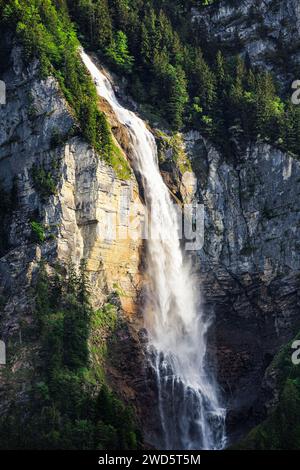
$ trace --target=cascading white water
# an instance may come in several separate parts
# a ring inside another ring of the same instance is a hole
[[[205,366],[206,346],[206,335],[209,323],[204,317],[189,265],[180,248],[178,218],[167,188],[163,181],[158,167],[156,142],[144,123],[137,115],[121,106],[116,97],[110,82],[96,66],[85,52],[81,50],[81,57],[94,80],[99,95],[107,100],[113,109],[120,123],[128,128],[132,141],[135,169],[141,176],[146,206],[150,222],[150,234],[147,244],[148,303],[144,313],[150,343],[149,356],[157,377],[159,409],[162,432],[162,441],[159,446],[163,449],[222,449],[225,443],[225,410],[220,406],[216,387],[209,376]]]

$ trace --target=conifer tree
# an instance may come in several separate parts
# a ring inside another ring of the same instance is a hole
[[[173,129],[177,130],[181,128],[183,124],[183,116],[188,99],[187,87],[187,83],[185,74],[183,70],[180,66],[174,67],[169,64],[167,72],[168,103],[167,105],[168,109],[168,116]]]

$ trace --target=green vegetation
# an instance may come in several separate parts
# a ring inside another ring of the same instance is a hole
[[[32,232],[32,237],[33,241],[37,242],[37,243],[41,244],[46,240],[45,227],[40,223],[36,221],[31,221],[30,224]]]
[[[23,45],[26,61],[37,55],[40,59],[42,75],[53,74],[57,79],[80,124],[82,134],[113,167],[121,178],[128,178],[130,172],[128,164],[113,142],[110,130],[104,115],[99,111],[95,87],[83,66],[78,55],[78,40],[69,16],[77,23],[80,39],[99,55],[101,59],[118,72],[128,77],[128,90],[155,121],[157,116],[174,131],[186,128],[195,128],[211,139],[228,155],[234,155],[237,142],[245,144],[256,139],[272,143],[295,155],[300,156],[300,145],[297,137],[300,127],[300,107],[290,104],[290,97],[277,87],[270,73],[253,68],[238,55],[240,45],[237,41],[234,53],[223,50],[219,43],[210,43],[201,28],[191,21],[191,6],[205,7],[218,2],[185,0],[152,0],[131,2],[124,0],[12,0],[5,2],[0,0],[1,28],[13,29]]]
[[[205,7],[214,1],[170,0],[159,1],[154,0],[130,2],[126,0],[71,0],[67,2],[71,16],[76,22],[85,42],[101,55],[101,60],[106,61],[119,72],[122,65],[122,74],[127,74],[130,92],[136,100],[152,110],[147,115],[153,115],[154,123],[158,113],[163,122],[167,121],[171,129],[176,131],[182,128],[196,128],[209,137],[229,155],[234,154],[236,141],[247,142],[258,139],[269,142],[298,156],[300,155],[300,145],[297,137],[300,126],[300,107],[290,105],[290,96],[279,96],[276,85],[270,73],[252,68],[237,55],[228,55],[228,51],[222,51],[220,43],[208,44],[207,39],[201,28],[191,21],[191,6]],[[240,45],[237,40],[235,54],[239,52]]]
[[[34,294],[35,298],[35,324],[30,336],[31,345],[34,337],[40,342],[40,355],[32,382],[28,401],[18,405],[12,405],[8,413],[0,420],[0,449],[7,449],[133,449],[137,447],[137,437],[132,410],[124,405],[106,385],[104,368],[105,358],[103,354],[110,336],[116,328],[118,322],[116,308],[110,304],[105,305],[102,310],[94,312],[89,303],[89,289],[85,266],[82,261],[79,273],[70,265],[67,274],[61,267],[57,267],[51,274],[47,274],[46,267],[42,264]]]
[[[9,30],[13,32],[23,47],[25,61],[29,62],[35,57],[39,58],[41,66],[41,75],[45,77],[51,75],[56,77],[66,98],[74,112],[80,124],[81,131],[84,137],[97,151],[101,157],[114,166],[115,153],[111,131],[104,115],[98,108],[98,99],[95,87],[80,59],[78,50],[79,44],[74,28],[69,18],[66,5],[64,0],[12,0],[6,1],[0,0],[0,19],[1,31]],[[127,64],[130,58],[126,56],[126,41],[120,37],[115,50],[116,57]],[[54,135],[52,139],[52,145],[58,145],[61,139],[60,135]],[[126,161],[122,166],[128,166]]]
[[[279,389],[279,402],[272,414],[261,424],[254,428],[248,435],[236,448],[241,449],[274,450],[288,450],[299,449],[300,445],[300,365],[294,365],[291,358],[293,351],[291,347],[293,340],[279,352],[269,367],[270,370],[275,371],[277,379],[277,385]],[[294,339],[300,340],[300,334]]]
[[[60,129],[54,128],[52,132],[50,144],[52,149],[57,147],[65,143],[67,139],[66,136],[62,135],[62,133],[58,130]]]
[[[31,171],[34,187],[38,194],[44,199],[46,199],[52,195],[56,194],[56,182],[53,175],[53,171],[48,170],[43,166],[39,166],[34,164]]]
[[[170,136],[160,135],[164,148],[172,149],[173,160],[182,173],[191,168],[183,150],[179,130],[196,129],[209,138],[228,155],[235,155],[238,146],[256,140],[268,142],[300,158],[300,106],[291,105],[289,94],[280,88],[269,72],[253,67],[240,55],[242,43],[237,39],[233,51],[225,50],[219,42],[210,43],[201,28],[191,21],[191,6],[205,8],[217,1],[210,0],[0,0],[0,16],[1,34],[11,33],[22,46],[24,59],[27,64],[35,58],[39,58],[41,78],[52,75],[57,79],[78,124],[81,134],[114,169],[119,178],[130,178],[130,167],[113,138],[108,122],[100,110],[95,86],[79,57],[79,39],[119,74],[127,78],[129,92],[147,111],[153,122],[159,119],[171,130]],[[14,405],[0,422],[0,448],[121,449],[137,448],[137,434],[132,411],[119,400],[106,384],[105,367],[119,322],[116,305],[108,303],[95,312],[89,304],[89,291],[84,262],[78,274],[71,265],[67,271],[58,266],[50,275],[42,264],[34,295],[35,305],[35,320],[28,335],[32,345],[33,337],[40,351],[33,368],[31,386],[27,401]],[[291,349],[289,345],[280,352],[271,365],[278,377],[279,402],[272,414],[239,444],[239,448],[264,449],[295,449],[300,447],[300,368],[291,363]],[[0,256],[9,250],[9,232],[11,216],[18,198],[16,184],[9,192],[0,185]],[[55,171],[43,165],[33,165],[31,177],[36,190],[43,200],[56,193]],[[33,241],[42,245],[47,239],[47,228],[36,220],[30,220]],[[52,150],[64,143],[66,137],[56,128],[50,138]],[[277,50],[277,60],[282,68],[288,60],[287,51]],[[255,248],[248,243],[241,249],[241,255],[250,255]],[[271,219],[275,215],[266,206],[262,212],[262,218]],[[36,111],[33,105],[29,106],[29,119],[36,119]],[[7,60],[8,50],[0,51],[2,61]],[[261,24],[261,34],[269,33]],[[124,295],[116,285],[116,294]]]
[[[184,143],[182,138],[182,134],[174,132],[170,136],[165,134],[161,131],[157,130],[156,134],[158,145],[158,152],[159,160],[161,164],[167,163],[166,154],[172,155],[172,161],[176,166],[182,175],[186,172],[192,171],[191,163],[188,156],[185,151]]]
[[[237,54],[240,46],[237,41],[234,56],[217,43],[208,43],[204,32],[196,24],[191,22],[191,6],[205,7],[215,2],[208,0],[199,1],[187,0],[152,0],[131,2],[124,0],[12,0],[6,2],[0,0],[0,18],[1,28],[15,31],[19,41],[23,44],[25,59],[29,61],[36,56],[40,58],[42,75],[53,74],[57,79],[80,124],[82,134],[113,167],[121,178],[129,178],[129,167],[121,152],[116,150],[105,116],[99,111],[95,87],[82,64],[78,55],[79,42],[69,14],[78,26],[80,38],[105,61],[118,72],[128,76],[128,90],[136,100],[149,110],[147,114],[155,119],[157,115],[175,131],[185,128],[196,128],[209,137],[228,154],[234,154],[236,141],[246,142],[259,139],[271,143],[299,157],[300,145],[297,137],[300,126],[300,107],[291,105],[289,96],[278,89],[270,73],[253,68]]]
[[[119,66],[120,71],[126,71],[128,72],[132,70],[133,61],[134,61],[133,57],[129,55],[128,49],[127,38],[126,34],[122,31],[117,31],[114,39],[113,37],[110,44],[106,50],[106,55],[109,60],[115,65]]]
[[[118,146],[118,145],[113,142],[112,146],[112,150],[110,158],[110,163],[113,168],[115,172],[117,177],[123,180],[126,180],[130,178],[131,174],[131,170],[128,161],[125,159],[123,154],[121,150]]]

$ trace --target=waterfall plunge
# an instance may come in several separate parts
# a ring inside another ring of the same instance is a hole
[[[162,179],[157,162],[157,150],[154,138],[140,118],[119,104],[109,80],[98,69],[85,52],[81,50],[81,57],[96,84],[98,94],[111,105],[120,123],[128,128],[132,141],[135,168],[141,176],[150,224],[150,235],[147,246],[148,304],[144,313],[145,321],[149,336],[149,357],[156,374],[158,389],[158,404],[161,422],[162,436],[159,446],[162,449],[220,449],[224,447],[225,441],[224,427],[225,411],[219,404],[216,387],[207,372],[205,366],[207,322],[203,315],[197,292],[189,266],[183,255],[180,245],[178,219],[167,188]]]

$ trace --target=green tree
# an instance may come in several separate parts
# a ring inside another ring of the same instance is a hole
[[[283,113],[283,105],[280,100],[276,95],[276,89],[271,74],[267,72],[263,72],[258,74],[256,81],[255,99],[256,115],[256,121],[255,126],[257,134],[273,139],[279,134],[279,129],[278,118],[280,118]]]
[[[214,102],[216,96],[216,92],[215,79],[214,75],[205,61],[201,50],[197,49],[194,54],[193,59],[191,63],[190,78],[190,86],[191,94],[200,98],[201,105],[207,113],[211,109]]]
[[[180,129],[183,125],[183,117],[186,106],[188,100],[187,83],[185,74],[183,70],[180,66],[174,67],[170,64],[167,69],[165,80],[166,80],[167,96],[167,117],[170,122],[173,129],[176,130]]]
[[[116,35],[112,40],[110,45],[106,48],[106,56],[113,64],[118,66],[122,70],[129,72],[131,71],[134,60],[130,54],[128,48],[128,43],[126,34],[122,31],[117,31]]]

